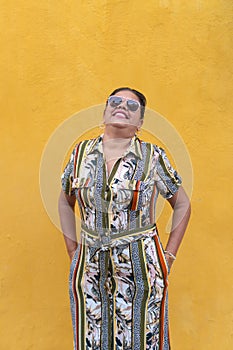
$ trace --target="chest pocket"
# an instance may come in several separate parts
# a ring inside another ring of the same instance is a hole
[[[124,210],[128,209],[133,210],[140,210],[144,206],[150,205],[151,196],[153,191],[153,187],[154,183],[151,181],[129,180],[124,180],[116,183],[111,186],[113,194],[113,205],[115,205],[116,209],[120,210]]]
[[[79,200],[79,204],[84,207],[87,208],[85,207],[93,208],[95,205],[95,200],[94,196],[95,190],[95,186],[94,181],[91,180],[91,178],[76,178],[73,180],[72,187],[75,191],[76,195]]]

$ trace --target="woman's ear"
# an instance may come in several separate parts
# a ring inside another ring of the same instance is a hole
[[[141,128],[143,124],[143,119],[140,119],[138,124],[137,128],[138,132]]]

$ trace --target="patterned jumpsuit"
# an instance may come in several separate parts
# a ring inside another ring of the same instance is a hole
[[[62,176],[62,187],[66,194],[75,194],[78,202],[82,221],[81,230],[81,239],[71,263],[70,274],[70,297],[73,329],[74,335],[74,350],[170,350],[169,340],[167,306],[168,268],[155,224],[155,205],[159,193],[165,198],[170,198],[178,189],[181,183],[180,177],[170,164],[163,149],[134,137],[124,155],[117,160],[108,178],[103,154],[102,135],[97,138],[80,142],[74,149]]]

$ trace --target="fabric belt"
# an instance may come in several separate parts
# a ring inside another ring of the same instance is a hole
[[[112,234],[111,230],[106,230],[104,235],[100,235],[95,231],[88,229],[85,225],[81,225],[81,234],[84,239],[86,244],[90,246],[94,247],[98,249],[106,250],[112,247],[120,245],[128,244],[132,242],[142,238],[146,236],[153,236],[157,234],[157,229],[156,224],[146,226],[128,231],[113,233]]]

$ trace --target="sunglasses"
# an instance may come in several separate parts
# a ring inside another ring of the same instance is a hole
[[[127,108],[131,111],[134,112],[136,112],[140,106],[140,103],[138,101],[118,96],[110,96],[107,101],[110,106],[114,108],[119,106],[122,102],[126,101]]]

